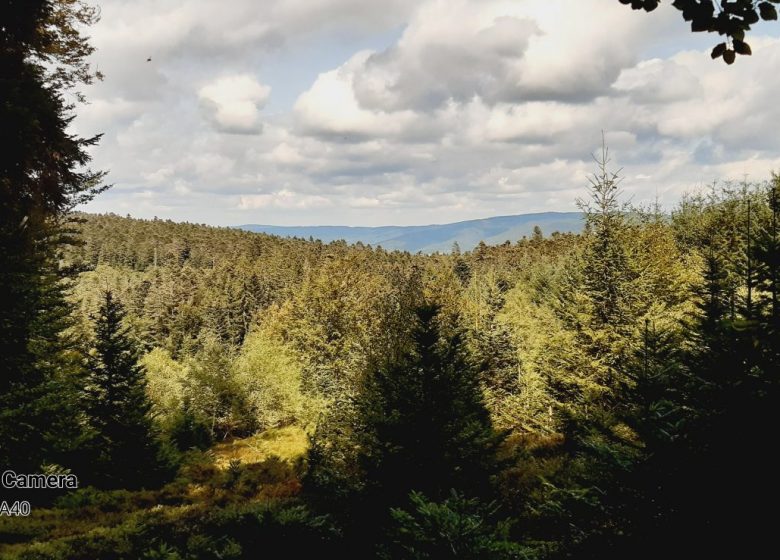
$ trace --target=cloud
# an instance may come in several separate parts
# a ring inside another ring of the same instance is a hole
[[[393,114],[380,110],[375,112],[361,107],[352,86],[355,69],[363,65],[370,53],[362,52],[356,54],[346,63],[338,69],[320,74],[310,89],[299,97],[293,109],[302,129],[307,132],[317,135],[329,136],[338,141],[362,140],[374,136],[381,136],[398,134],[404,126],[408,126],[414,119],[414,113],[410,111],[400,111]]]
[[[87,208],[224,224],[246,223],[375,225],[442,222],[521,212],[571,209],[583,192],[604,130],[617,167],[625,167],[625,190],[636,202],[651,201],[657,194],[670,205],[684,191],[717,179],[767,176],[780,162],[780,138],[768,123],[780,122],[780,106],[774,101],[779,87],[780,38],[752,37],[753,57],[743,57],[732,68],[709,60],[710,38],[695,36],[667,2],[651,14],[637,13],[613,0],[388,0],[381,9],[365,0],[237,0],[226,7],[207,0],[136,1],[104,0],[102,21],[94,31],[98,64],[109,78],[86,92],[92,103],[79,109],[74,130],[85,135],[106,132],[99,146],[92,151],[96,168],[110,170],[109,181],[117,185]]]
[[[485,18],[478,15],[485,8],[466,2],[435,2],[420,11],[407,29],[398,44],[383,52],[366,57],[361,66],[354,69],[353,85],[358,99],[362,106],[374,109],[392,110],[409,109],[428,111],[438,108],[450,100],[461,102],[468,101],[476,96],[491,100],[502,97],[513,82],[516,66],[522,61],[531,37],[541,32],[536,24],[527,18],[505,15]],[[430,25],[431,20],[437,22],[435,26]]]
[[[242,134],[255,134],[262,131],[260,112],[268,100],[272,89],[266,85],[262,85],[249,75],[237,75],[220,78],[202,87],[198,93],[201,104],[217,129],[222,132]]]
[[[238,205],[240,209],[288,208],[304,209],[314,207],[326,207],[331,205],[331,202],[325,197],[313,195],[307,195],[286,189],[283,189],[273,193],[250,195],[244,195],[240,197]]]
[[[392,110],[407,109],[430,110],[440,107],[448,101],[466,102],[477,96],[488,104],[542,100],[586,101],[606,92],[623,69],[633,64],[638,54],[638,47],[659,25],[659,20],[628,18],[625,8],[616,3],[572,2],[568,0],[519,0],[512,2],[500,0],[434,0],[425,3],[414,16],[396,45],[367,57],[362,65],[353,68],[355,93],[362,106],[374,109]]]
[[[702,84],[691,70],[685,66],[673,60],[664,60],[656,58],[641,62],[634,67],[625,69],[618,77],[612,87],[618,91],[625,92],[636,102],[651,104],[666,104],[685,100],[704,93]]]
[[[223,59],[241,55],[247,48],[265,51],[274,51],[289,43],[309,36],[348,29],[357,34],[375,33],[403,24],[416,4],[417,0],[386,0],[381,9],[364,0],[264,0],[261,5],[254,0],[232,0],[228,5],[208,0],[105,0],[101,3],[102,23],[90,32],[100,50],[112,54],[131,51],[144,55],[138,59],[145,61],[147,55],[169,61],[175,58],[181,60],[188,56]]]

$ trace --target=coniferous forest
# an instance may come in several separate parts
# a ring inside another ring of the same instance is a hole
[[[97,11],[74,0],[2,2],[0,113],[4,149],[0,150],[0,470],[3,474],[2,503],[31,502],[29,514],[0,515],[0,559],[232,559],[245,558],[530,559],[754,558],[771,554],[778,492],[774,456],[780,393],[780,175],[766,182],[720,182],[685,196],[671,211],[631,204],[607,146],[599,152],[577,203],[585,218],[582,234],[544,232],[496,246],[429,254],[389,251],[369,245],[278,237],[204,225],[80,212],[78,206],[104,190],[104,174],[89,169],[88,148],[100,138],[81,138],[68,131],[73,108],[64,91],[98,78],[86,61],[92,50],[81,29],[95,20]],[[75,474],[78,488],[28,488],[20,474],[40,473],[60,482]]]

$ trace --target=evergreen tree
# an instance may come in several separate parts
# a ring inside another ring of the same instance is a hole
[[[600,155],[596,157],[597,171],[590,179],[589,200],[577,200],[585,215],[585,230],[582,253],[573,259],[571,270],[564,271],[559,301],[550,298],[555,309],[570,337],[573,347],[562,357],[558,348],[547,349],[558,366],[544,373],[561,413],[566,414],[574,408],[600,406],[612,397],[622,381],[620,369],[630,355],[637,314],[638,291],[636,285],[637,276],[630,252],[631,231],[627,216],[628,208],[620,202],[620,174],[610,170],[609,150],[604,146]]]
[[[778,302],[780,285],[780,175],[775,174],[765,194],[765,198],[768,205],[768,216],[764,223],[758,230],[753,248],[754,259],[756,264],[756,287],[760,296],[757,304],[759,311],[759,320],[763,321],[768,333],[775,337],[775,342],[780,334],[780,302]],[[778,363],[780,349],[777,344],[771,359]]]
[[[630,270],[628,265],[624,239],[626,232],[625,208],[620,203],[620,186],[621,179],[618,172],[609,171],[610,159],[608,149],[604,145],[600,158],[596,159],[598,167],[597,173],[591,178],[590,201],[578,201],[578,204],[585,214],[586,225],[589,232],[585,255],[584,276],[585,283],[584,290],[592,304],[593,310],[593,323],[595,327],[609,326],[617,331],[627,322],[626,309],[630,303],[627,285],[630,280]]]
[[[457,241],[455,241],[452,246],[451,253],[453,260],[453,270],[463,286],[468,285],[472,273],[469,265],[462,255],[460,247]]]
[[[146,393],[145,371],[138,361],[138,354],[123,323],[125,312],[121,303],[115,299],[111,291],[106,291],[98,313],[94,318],[95,326],[94,348],[89,352],[87,360],[89,372],[85,389],[85,401],[89,424],[92,434],[90,446],[94,456],[94,481],[99,484],[109,486],[139,487],[148,486],[159,481],[162,473],[161,448],[151,415],[151,403]]]
[[[723,228],[738,230],[750,222],[736,214],[707,233],[700,247],[704,273],[697,293],[698,313],[681,334],[658,332],[651,326],[646,327],[643,348],[621,368],[623,382],[608,407],[592,410],[589,415],[570,419],[568,453],[576,459],[560,492],[559,509],[587,521],[563,538],[570,555],[580,558],[638,558],[754,555],[770,542],[771,529],[761,503],[776,501],[778,494],[771,454],[767,446],[778,403],[777,361],[772,357],[776,344],[771,329],[755,316],[761,305],[751,305],[747,296],[753,270],[758,271],[754,292],[756,302],[771,302],[771,271],[771,265],[764,262],[771,251],[755,251],[753,260],[744,258],[754,241],[748,231],[734,243],[722,243]],[[742,273],[744,305],[732,305],[730,269]],[[723,201],[704,208],[706,214],[721,215],[730,210],[739,193]],[[759,222],[763,210],[753,204],[751,222]],[[580,488],[573,492],[571,481],[576,480]],[[760,234],[757,245],[766,246]],[[771,232],[771,218],[765,228]]]
[[[519,428],[520,412],[517,400],[522,390],[519,381],[519,362],[516,349],[508,325],[499,319],[499,315],[505,305],[505,297],[508,286],[506,281],[491,272],[474,278],[466,293],[467,297],[473,300],[470,321],[467,340],[470,353],[479,372],[487,406],[490,411],[493,422],[498,429],[510,429]]]
[[[691,526],[703,520],[679,513],[689,503],[697,480],[690,478],[690,466],[694,456],[686,436],[691,416],[689,407],[691,378],[685,364],[677,331],[662,332],[646,321],[643,344],[625,363],[621,371],[623,380],[609,407],[602,407],[572,419],[567,449],[573,460],[566,476],[569,487],[558,494],[563,505],[561,509],[574,517],[576,530],[570,531],[563,540],[571,555],[580,558],[656,558],[660,556],[687,557],[701,546],[698,542],[690,549],[685,543]]]
[[[471,267],[464,257],[459,254],[460,253],[454,254],[453,271],[463,286],[467,286],[471,279],[472,275]]]
[[[376,370],[366,381],[358,406],[364,428],[358,435],[358,460],[366,483],[356,505],[358,521],[362,534],[369,534],[387,521],[390,507],[405,506],[413,489],[434,501],[445,500],[452,488],[471,496],[491,496],[491,477],[497,469],[496,449],[500,439],[492,428],[489,415],[482,398],[478,372],[469,364],[460,333],[445,334],[439,323],[439,309],[431,304],[417,309],[417,325],[413,335],[414,349],[398,362]]]
[[[466,498],[453,490],[446,500],[439,503],[432,502],[419,493],[412,492],[409,510],[394,508],[391,513],[393,521],[388,544],[381,546],[379,557],[384,559],[435,560],[453,559],[486,560],[514,559],[531,557],[528,550],[512,542],[509,537],[510,522],[495,519],[498,508],[493,504],[484,504],[474,498]]]
[[[90,159],[85,149],[99,138],[79,138],[68,131],[72,106],[65,102],[64,93],[79,83],[89,83],[95,77],[86,60],[92,50],[79,28],[97,21],[97,11],[76,0],[32,0],[28,2],[0,2],[0,145],[0,262],[0,442],[0,468],[35,469],[43,462],[64,460],[63,453],[77,445],[79,422],[73,399],[78,370],[73,357],[74,345],[63,336],[69,310],[65,302],[63,278],[69,271],[60,268],[60,249],[73,240],[64,224],[66,212],[95,195],[102,175],[85,169]]]

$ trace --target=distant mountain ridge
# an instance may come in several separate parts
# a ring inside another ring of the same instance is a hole
[[[481,240],[490,245],[500,244],[508,240],[513,242],[532,234],[534,226],[539,226],[545,236],[557,231],[579,233],[583,227],[583,218],[581,212],[546,212],[494,217],[445,224],[437,224],[417,226],[389,226],[367,227],[333,226],[274,226],[251,224],[235,226],[240,229],[285,237],[312,238],[327,242],[341,240],[351,243],[360,242],[374,246],[380,245],[386,249],[428,253],[437,252],[449,252],[456,241],[464,252],[473,249]]]

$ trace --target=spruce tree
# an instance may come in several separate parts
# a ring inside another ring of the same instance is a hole
[[[596,159],[598,170],[591,180],[590,201],[578,200],[578,205],[584,213],[588,232],[585,255],[584,277],[585,281],[584,290],[592,304],[594,328],[607,326],[617,330],[627,322],[626,309],[629,303],[626,286],[630,279],[630,275],[623,238],[626,234],[626,209],[620,202],[620,188],[621,178],[618,172],[609,171],[610,158],[608,148],[604,145],[601,156]]]
[[[511,429],[518,428],[520,413],[517,398],[522,391],[519,376],[519,362],[516,348],[508,325],[499,319],[499,315],[505,304],[506,291],[508,290],[507,282],[493,273],[485,275],[472,285],[479,299],[478,317],[468,331],[468,347],[479,372],[487,406],[490,411],[494,424],[500,429]]]
[[[562,376],[551,381],[560,400],[588,405],[588,400],[597,405],[610,398],[621,382],[620,366],[629,356],[633,324],[636,319],[636,288],[632,285],[636,278],[629,252],[630,225],[627,216],[629,208],[620,201],[621,192],[619,171],[611,171],[609,149],[604,145],[600,156],[594,157],[598,169],[590,179],[589,200],[578,200],[578,204],[584,214],[586,229],[580,279],[569,294],[569,309],[562,309],[568,322],[575,328],[578,346],[584,360],[571,379]]]
[[[493,429],[481,394],[479,373],[469,362],[460,333],[448,334],[443,332],[437,306],[427,305],[417,309],[417,325],[413,335],[414,349],[397,362],[378,369],[368,377],[358,405],[364,428],[358,437],[358,459],[365,481],[364,490],[358,498],[355,508],[361,535],[366,536],[388,521],[390,508],[407,506],[411,491],[416,491],[434,501],[445,500],[453,488],[472,497],[489,497],[491,493],[491,477],[497,469],[496,449],[501,439]]]
[[[753,253],[756,266],[756,286],[760,296],[758,303],[758,316],[773,343],[767,348],[768,352],[766,359],[777,364],[780,360],[780,305],[778,301],[780,280],[780,175],[774,175],[765,193],[765,199],[768,204],[768,216],[765,222],[759,229],[753,248]]]
[[[625,381],[608,408],[586,418],[577,418],[571,452],[583,466],[579,480],[587,490],[588,500],[571,500],[560,509],[570,512],[586,503],[586,513],[575,516],[590,521],[570,547],[572,556],[580,558],[625,558],[753,556],[770,541],[771,523],[761,506],[776,501],[778,494],[770,441],[778,403],[777,361],[771,357],[777,345],[765,319],[771,315],[772,214],[762,225],[763,208],[751,204],[758,239],[745,235],[739,243],[721,243],[722,232],[748,225],[737,213],[707,231],[699,247],[703,265],[697,296],[698,312],[681,334],[658,332],[648,324],[642,347],[620,370]],[[745,296],[752,281],[755,300],[732,307],[730,269],[741,272]],[[705,206],[705,213],[724,215],[737,196]],[[751,266],[741,265],[752,245]]]
[[[92,432],[91,444],[94,460],[94,482],[106,486],[142,487],[157,483],[161,472],[159,440],[151,417],[151,403],[146,393],[145,371],[139,363],[137,351],[123,323],[125,312],[121,303],[115,299],[111,291],[106,291],[98,313],[94,316],[95,330],[94,348],[90,352],[87,360],[89,372],[85,389],[86,410]]]
[[[62,334],[67,326],[68,307],[65,301],[63,280],[68,271],[60,267],[60,249],[72,240],[65,224],[67,212],[102,190],[98,185],[102,175],[85,169],[90,159],[86,149],[99,138],[80,138],[68,130],[74,108],[63,96],[79,83],[89,83],[95,76],[86,60],[93,50],[79,29],[96,21],[98,11],[76,0],[32,0],[24,2],[0,2],[0,124],[0,261],[0,433],[0,468],[35,470],[44,462],[61,462],[78,441],[78,418],[74,398],[78,369],[73,357],[75,346]]]

